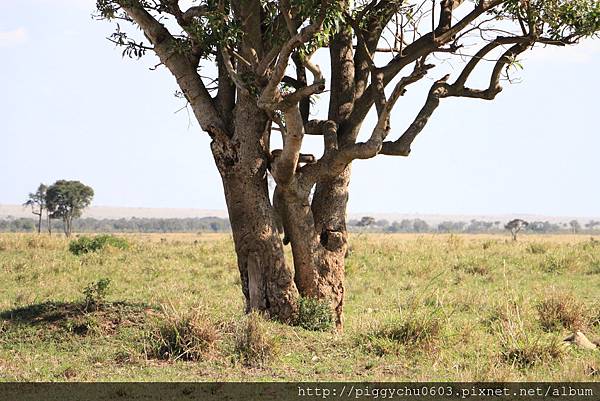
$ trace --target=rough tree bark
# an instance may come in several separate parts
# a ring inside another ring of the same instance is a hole
[[[235,139],[226,142],[227,146],[223,146],[223,142],[213,141],[212,148],[214,159],[222,178],[229,217],[231,223],[243,293],[245,297],[247,311],[254,310],[266,312],[272,317],[285,322],[293,322],[297,308],[296,303],[298,292],[294,283],[293,269],[286,265],[282,246],[269,196],[266,177],[269,160],[268,145],[265,141],[268,136],[268,120],[263,111],[257,108],[255,103],[249,99],[239,101],[236,106],[235,115]]]

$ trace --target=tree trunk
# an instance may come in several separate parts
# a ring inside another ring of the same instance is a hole
[[[41,229],[42,219],[43,209],[40,208],[40,210],[38,218],[38,234],[41,234]]]
[[[347,246],[346,209],[348,198],[348,187],[350,179],[350,165],[341,174],[330,180],[322,182],[316,185],[311,208],[315,223],[315,231],[319,236],[319,242],[322,246],[322,253],[319,265],[319,269],[322,277],[320,293],[327,293],[335,314],[337,328],[341,329],[343,325],[343,318],[345,263],[345,259],[347,252]]]
[[[282,246],[269,196],[267,182],[268,149],[267,120],[265,114],[251,103],[241,99],[236,107],[235,133],[229,142],[214,140],[211,145],[215,161],[222,178],[229,217],[231,223],[242,287],[246,303],[246,311],[255,310],[267,313],[270,317],[289,323],[293,322],[297,311],[298,292],[293,279],[293,270],[286,265]]]
[[[70,237],[70,233],[71,233],[70,229],[70,225],[69,218],[65,216],[63,219],[63,227],[66,237]]]
[[[347,236],[345,219],[350,168],[346,168],[342,174],[331,180],[317,184],[312,206],[310,199],[311,187],[302,187],[300,179],[283,186],[277,186],[275,196],[280,197],[285,233],[291,244],[294,264],[293,268],[286,266],[276,215],[270,201],[267,183],[267,169],[270,162],[268,117],[251,101],[245,101],[242,94],[235,107],[234,133],[229,140],[214,139],[211,146],[215,162],[221,175],[234,239],[243,292],[246,303],[246,311],[255,310],[266,312],[271,317],[286,322],[293,322],[297,312],[297,301],[298,295],[325,300],[330,304],[338,330],[342,330],[343,320],[344,286],[344,260],[347,248]]]
[[[334,316],[337,329],[341,331],[343,323],[344,281],[344,260],[347,248],[347,236],[345,222],[345,215],[350,168],[346,168],[341,175],[329,181],[322,182],[317,185],[311,206],[310,196],[311,184],[300,179],[278,184],[274,193],[274,203],[277,202],[286,237],[290,240],[293,256],[295,273],[294,280],[301,296],[323,300],[329,303]]]

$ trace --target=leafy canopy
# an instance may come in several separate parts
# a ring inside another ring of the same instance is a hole
[[[93,189],[78,181],[59,180],[47,189],[46,200],[48,209],[52,218],[76,218],[81,216],[81,212],[90,204],[94,195]]]

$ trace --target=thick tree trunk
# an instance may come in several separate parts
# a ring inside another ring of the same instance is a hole
[[[343,324],[343,319],[345,260],[347,249],[346,209],[348,198],[348,188],[350,177],[350,165],[342,173],[333,179],[316,184],[311,207],[315,223],[315,231],[319,236],[319,242],[322,246],[322,253],[319,263],[319,270],[322,278],[320,293],[325,293],[330,301],[336,317],[336,324],[339,330]]]
[[[339,179],[319,184],[311,205],[309,200],[310,188],[304,188],[297,182],[277,187],[274,195],[281,203],[281,211],[286,236],[290,239],[293,256],[295,273],[294,280],[301,296],[329,301],[334,316],[337,329],[341,331],[343,324],[344,281],[344,259],[347,247],[347,237],[345,223],[345,213],[349,172],[348,168]]]
[[[213,156],[222,178],[237,257],[243,292],[246,302],[246,311],[257,310],[266,313],[272,318],[291,323],[296,316],[298,292],[293,279],[293,271],[285,262],[284,254],[268,192],[267,182],[268,148],[267,121],[266,116],[250,102],[240,101],[236,107],[235,133],[229,142],[212,141]]]

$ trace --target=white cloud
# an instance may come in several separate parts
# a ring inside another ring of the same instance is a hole
[[[600,42],[597,40],[587,39],[576,45],[566,46],[565,47],[555,46],[538,47],[522,57],[528,61],[545,63],[543,62],[579,63],[584,63],[588,62],[594,57],[600,54]]]
[[[0,47],[13,47],[21,44],[27,41],[28,36],[27,31],[21,27],[11,31],[0,31]]]

